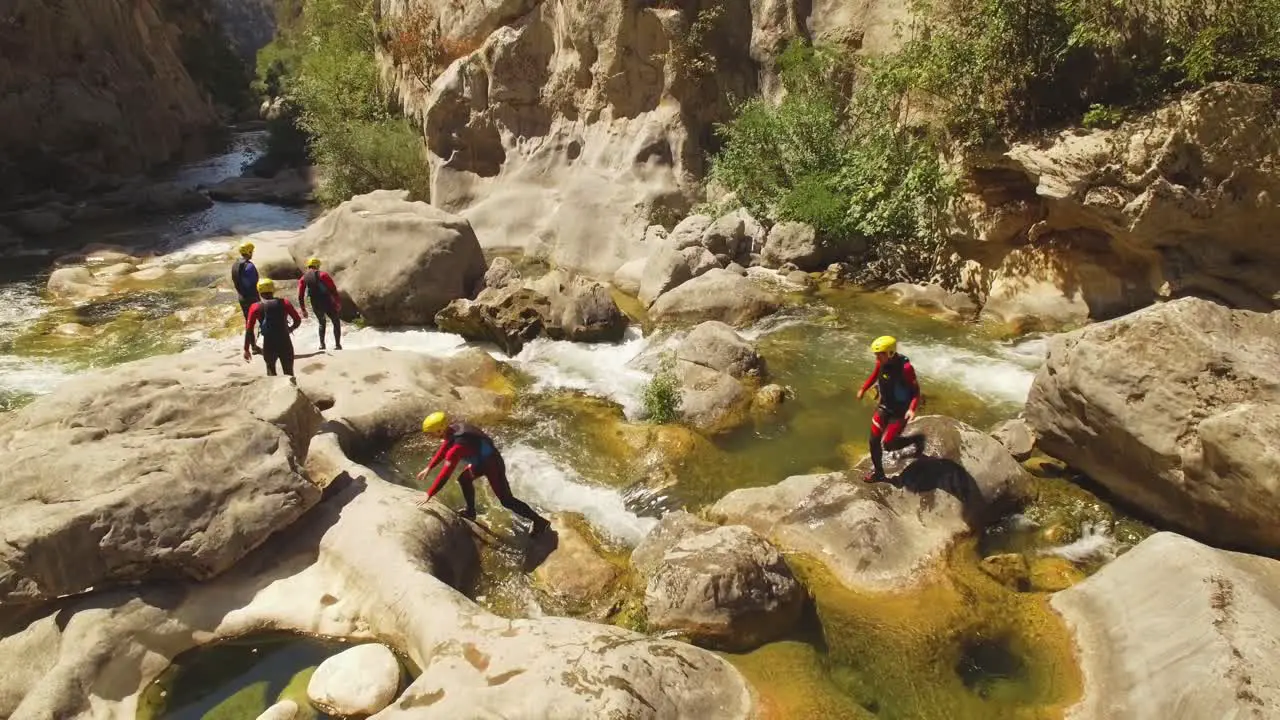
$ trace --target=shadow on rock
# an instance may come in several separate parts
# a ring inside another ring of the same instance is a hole
[[[543,534],[531,539],[529,548],[525,555],[522,568],[524,572],[534,572],[559,546],[559,534],[553,529],[547,529]]]

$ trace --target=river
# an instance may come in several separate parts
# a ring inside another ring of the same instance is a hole
[[[512,418],[493,429],[506,455],[514,491],[545,512],[580,512],[596,531],[623,550],[639,541],[665,511],[678,507],[697,511],[736,488],[773,484],[793,474],[848,468],[865,450],[872,404],[855,400],[856,387],[871,369],[870,339],[893,333],[917,369],[927,401],[921,413],[946,414],[983,429],[1018,414],[1046,349],[1042,337],[1007,339],[898,307],[880,295],[840,291],[816,294],[806,303],[744,330],[768,362],[772,381],[791,388],[794,396],[776,412],[702,446],[681,464],[678,483],[657,488],[622,480],[617,468],[630,459],[606,454],[584,440],[603,413],[635,418],[648,375],[630,363],[653,345],[674,343],[680,333],[645,336],[635,324],[619,344],[587,345],[538,339],[513,358],[489,350],[525,380]],[[83,372],[150,355],[179,352],[235,334],[239,313],[224,276],[239,237],[256,231],[301,229],[316,213],[311,209],[217,202],[198,212],[81,228],[48,241],[52,254],[7,260],[0,275],[0,412],[17,408]],[[177,286],[140,286],[136,292],[73,303],[55,302],[43,290],[56,257],[89,243],[117,245],[140,257],[159,256],[190,269]],[[424,328],[384,329],[344,327],[344,348],[379,347],[438,355],[453,354],[469,346],[461,337]],[[241,133],[225,153],[179,169],[170,179],[196,188],[234,175],[262,149],[263,133]],[[816,645],[779,643],[742,659],[744,672],[759,680],[752,662],[812,663],[822,677],[834,672],[826,656],[812,656]],[[391,478],[407,483],[431,449],[415,437],[391,450],[381,464]],[[792,711],[815,710],[802,698],[816,682],[815,697],[837,697],[826,706],[838,709],[848,700],[838,681],[812,679],[799,682]],[[251,670],[234,682],[182,699],[205,709],[230,696],[266,677]],[[301,354],[317,347],[315,334],[303,331],[295,341]],[[212,716],[172,706],[157,717]],[[1092,534],[1091,546],[1105,547],[1107,538]]]

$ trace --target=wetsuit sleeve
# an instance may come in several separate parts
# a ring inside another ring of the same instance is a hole
[[[341,302],[337,287],[331,276],[326,272],[320,271],[320,278],[321,281],[329,291],[331,301],[335,310],[340,310]]]
[[[292,331],[298,327],[302,321],[300,315],[291,303],[286,298],[282,298],[283,305],[288,316],[293,320],[293,323],[288,330]]]
[[[442,442],[426,468],[428,471],[432,469],[439,463],[446,453],[455,443],[451,439],[447,439]]]
[[[451,475],[455,468],[466,452],[464,447],[459,444],[453,444],[445,456],[444,464],[436,479],[431,487],[427,492],[428,499],[435,495],[440,489]]]
[[[909,406],[909,410],[914,413],[916,411],[921,395],[916,374],[913,367],[909,362],[903,363],[902,376],[903,381],[910,391],[912,398]]]
[[[252,346],[254,337],[254,328],[259,318],[261,311],[261,307],[259,303],[254,303],[249,309],[246,320],[244,347],[247,351]]]
[[[298,282],[297,299],[299,307],[303,308],[306,294],[306,285],[305,278],[299,278]]]
[[[875,382],[881,370],[881,363],[877,362],[871,373],[861,386],[860,391],[863,393],[870,389]]]

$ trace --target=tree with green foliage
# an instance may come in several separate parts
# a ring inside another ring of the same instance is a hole
[[[376,0],[304,0],[296,25],[259,53],[257,89],[268,96],[281,97],[296,116],[295,123],[307,136],[310,157],[324,169],[324,183],[317,193],[321,202],[331,206],[360,193],[382,188],[408,190],[412,199],[429,199],[429,177],[424,144],[418,130],[399,113],[393,99],[382,86],[376,62]]]

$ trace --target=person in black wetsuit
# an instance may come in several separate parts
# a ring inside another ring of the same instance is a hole
[[[259,273],[251,258],[256,246],[250,241],[245,241],[239,246],[240,258],[235,261],[231,270],[231,279],[238,296],[239,303],[244,319],[248,319],[249,308],[260,299],[257,289]]]
[[[915,415],[921,396],[920,390],[914,369],[907,357],[897,353],[897,340],[890,336],[881,336],[870,345],[876,359],[876,366],[856,395],[860,399],[875,384],[879,397],[878,409],[872,419],[870,439],[870,454],[874,470],[863,478],[867,482],[878,482],[886,480],[882,463],[883,449],[894,451],[913,445],[917,455],[922,454],[926,440],[923,435],[901,436],[902,432]]]
[[[418,504],[424,505],[443,488],[458,463],[465,464],[466,468],[458,477],[467,508],[461,515],[473,521],[476,515],[474,481],[477,476],[486,477],[494,493],[506,509],[533,522],[529,535],[537,536],[549,527],[550,523],[527,504],[514,496],[507,480],[504,461],[494,442],[483,430],[464,422],[449,422],[444,412],[435,412],[425,418],[422,426],[424,433],[441,437],[442,443],[428,465],[416,477],[422,483],[432,469],[443,460],[444,466],[425,496]]]
[[[326,318],[332,322],[335,350],[341,350],[341,299],[335,283],[329,274],[319,269],[320,259],[312,256],[307,262],[307,270],[299,280],[297,300],[303,318],[308,317],[305,305],[306,297],[310,293],[311,306],[319,326],[319,348],[326,349],[325,340]]]
[[[243,356],[246,361],[251,360],[251,347],[253,343],[255,326],[259,326],[262,339],[261,351],[269,376],[276,376],[277,359],[284,374],[293,377],[294,351],[290,335],[301,323],[301,317],[286,298],[274,298],[274,283],[269,277],[257,282],[256,289],[262,299],[250,307],[246,321]]]

